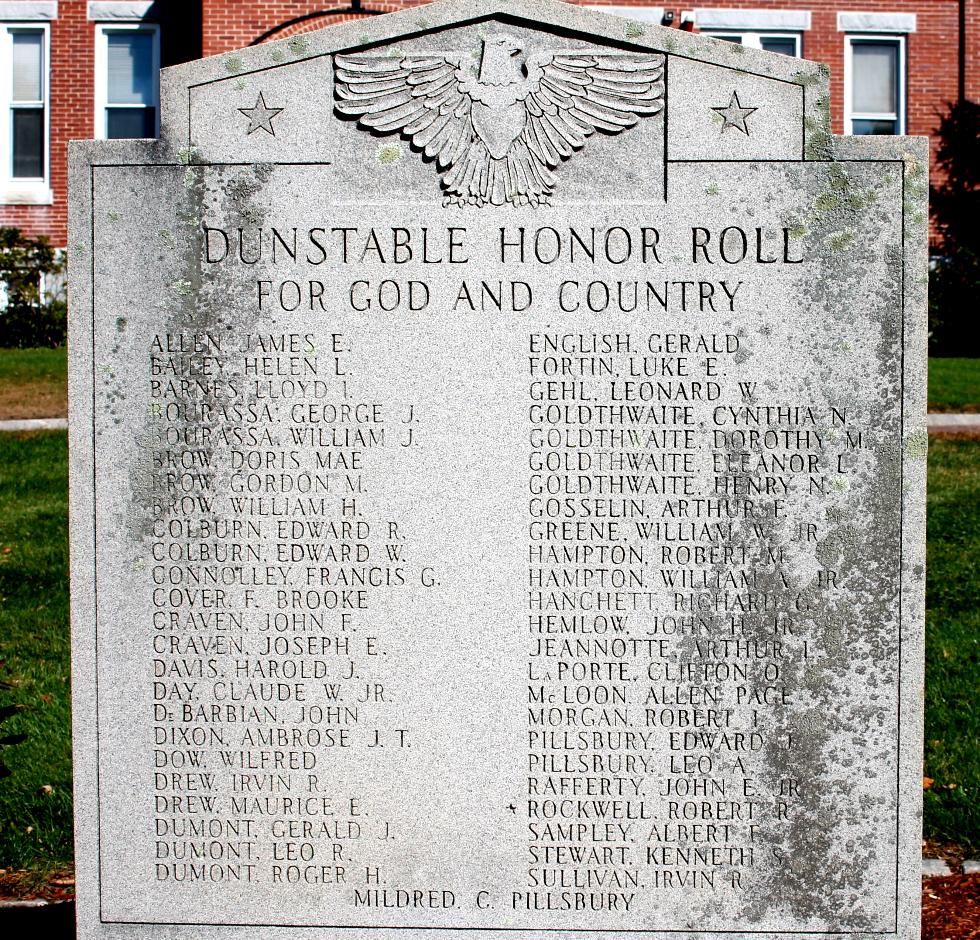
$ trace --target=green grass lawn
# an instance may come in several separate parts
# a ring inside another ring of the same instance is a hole
[[[23,706],[3,727],[4,734],[27,734],[26,742],[1,749],[0,758],[12,768],[13,775],[0,781],[0,869],[29,869],[39,879],[72,861],[67,558],[66,437],[63,432],[27,436],[0,434],[0,705]],[[980,664],[980,440],[932,440],[929,461],[929,525],[925,774],[935,782],[925,793],[925,831],[932,841],[961,846],[969,857],[980,858],[980,709],[977,705]]]
[[[67,507],[67,445],[65,432],[0,436],[0,706],[18,706],[19,710],[2,724],[2,735],[26,734],[26,742],[0,748],[0,759],[13,773],[0,780],[0,869],[30,869],[41,877],[72,862],[72,823],[69,678]]]
[[[980,359],[972,358],[929,358],[929,410],[941,412],[980,412]]]
[[[0,349],[0,418],[64,417],[67,413],[67,362],[66,347],[52,349],[47,348],[27,349]]]
[[[980,441],[949,438],[930,441],[929,474],[927,573],[925,775],[935,781],[925,792],[925,835],[934,841],[962,845],[972,859],[980,857],[980,641]]]

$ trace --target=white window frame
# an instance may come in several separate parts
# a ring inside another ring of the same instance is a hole
[[[0,21],[0,205],[26,204],[49,205],[53,203],[53,194],[50,187],[51,160],[50,121],[51,117],[50,98],[50,29],[47,22],[31,20],[18,22]],[[42,33],[42,106],[44,113],[43,175],[37,178],[13,178],[12,128],[12,71],[10,64],[13,58],[12,36],[20,32]]]
[[[150,33],[153,37],[152,50],[152,79],[153,85],[152,96],[155,113],[154,137],[160,136],[160,28],[158,24],[143,22],[132,22],[126,23],[112,22],[96,26],[95,56],[94,135],[97,139],[105,139],[107,135],[106,112],[110,106],[107,101],[108,69],[108,36],[113,33],[136,32]]]
[[[845,35],[844,104],[844,122],[845,134],[853,135],[853,122],[860,120],[884,120],[895,121],[895,135],[902,135],[906,133],[906,85],[907,81],[906,34],[898,34],[876,33],[849,33]],[[855,41],[861,44],[875,43],[897,45],[897,76],[898,88],[897,113],[887,113],[855,112],[852,107],[853,95],[853,49]]]
[[[802,33],[797,31],[773,29],[746,29],[727,28],[723,29],[709,29],[700,31],[699,35],[726,40],[735,37],[740,37],[742,46],[762,50],[762,38],[787,39],[792,40],[795,45],[794,57],[802,59]]]

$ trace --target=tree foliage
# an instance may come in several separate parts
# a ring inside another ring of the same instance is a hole
[[[0,308],[0,347],[30,347],[63,345],[66,339],[67,313],[63,300],[46,297],[42,289],[45,279],[60,276],[64,268],[64,260],[45,237],[33,238],[26,236],[16,228],[0,227],[0,284],[6,297],[6,306]]]
[[[980,334],[977,311],[980,307],[980,173],[980,103],[964,100],[950,106],[939,125],[937,161],[946,178],[938,185],[931,187],[931,206],[934,222],[938,231],[940,256],[934,263],[930,278],[930,354],[940,356],[980,356]]]

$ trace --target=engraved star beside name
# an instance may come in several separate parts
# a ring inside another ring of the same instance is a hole
[[[285,109],[268,107],[263,95],[260,91],[255,105],[251,108],[239,108],[238,111],[249,119],[249,124],[246,132],[247,136],[259,130],[263,130],[272,136],[276,136],[272,121]]]
[[[744,107],[739,100],[737,92],[733,90],[729,103],[725,106],[716,106],[711,108],[723,118],[721,134],[729,128],[736,128],[748,137],[749,131],[746,121],[749,116],[759,109],[755,107]]]

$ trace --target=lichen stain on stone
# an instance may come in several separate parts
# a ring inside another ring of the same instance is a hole
[[[806,225],[800,221],[793,221],[786,225],[787,230],[790,238],[798,240],[803,238],[809,231]]]
[[[746,340],[745,330],[740,328],[737,332],[740,340],[739,347],[734,356],[734,360],[736,364],[741,365],[749,361],[754,353],[753,349]]]
[[[821,161],[831,159],[833,154],[833,139],[829,131],[815,124],[810,118],[805,118],[804,123],[808,130],[805,152],[806,161]]]
[[[625,39],[636,39],[645,35],[647,29],[641,24],[634,21],[628,21],[624,27],[623,31]]]
[[[802,217],[793,220],[793,225],[801,225],[813,234],[815,243],[822,243],[831,254],[839,254],[859,245],[875,245],[873,240],[866,242],[857,237],[862,228],[875,221],[885,221],[887,214],[880,204],[880,189],[890,183],[891,179],[886,175],[873,181],[870,185],[858,185],[846,169],[838,164],[832,163],[817,176],[823,178],[823,185],[813,196],[809,208]],[[875,209],[875,214],[868,214]]]
[[[828,475],[824,512],[826,523],[814,546],[796,546],[792,566],[799,571],[816,566],[845,573],[839,589],[817,592],[810,587],[802,594],[815,609],[798,613],[800,635],[810,638],[817,657],[786,663],[780,681],[801,692],[784,716],[794,747],[768,742],[764,759],[766,785],[773,790],[785,776],[800,779],[800,768],[807,768],[803,796],[786,821],[764,825],[763,839],[772,839],[784,862],[771,864],[746,906],[746,918],[759,924],[774,917],[774,911],[791,912],[812,930],[875,930],[888,902],[876,895],[866,874],[880,864],[884,846],[879,835],[894,812],[893,804],[868,792],[890,773],[893,716],[882,705],[894,693],[896,622],[890,567],[884,562],[898,551],[898,465],[881,453],[895,429],[894,389],[885,388],[864,402],[858,387],[825,395],[827,404],[846,409],[851,421],[873,422],[875,435],[860,448],[847,486],[839,485],[845,478]],[[807,207],[791,224],[806,228],[810,250],[816,245],[826,251],[834,233],[876,231],[883,215],[873,169],[850,178],[841,166],[802,168],[797,182]],[[900,345],[893,322],[895,280],[886,253],[880,293],[864,307],[868,323],[849,324],[862,330],[859,352],[871,345],[884,372]],[[799,280],[808,307],[832,317],[855,307],[854,288],[858,267],[836,263],[841,277]],[[827,339],[815,389],[831,387],[843,369],[840,358],[846,340]],[[830,811],[842,813],[856,833],[845,846],[831,839],[829,827],[813,826],[813,821]],[[829,468],[836,466],[835,453],[850,452],[843,432],[834,443],[827,437]],[[868,779],[853,770],[860,765],[878,768]],[[818,897],[811,889],[815,880],[825,886]],[[866,690],[855,703],[854,687]]]
[[[280,63],[284,61],[286,57],[286,53],[281,49],[283,48],[275,47],[270,54],[271,60],[275,63]]]
[[[225,70],[232,74],[236,74],[242,71],[244,67],[244,64],[241,58],[237,57],[231,57],[225,61]]]
[[[834,148],[834,140],[831,132],[830,103],[829,96],[821,95],[814,104],[813,113],[806,114],[804,118],[804,126],[806,139],[805,152],[805,159],[812,161],[820,161],[832,159]]]
[[[287,47],[292,54],[299,55],[307,51],[310,44],[309,39],[306,35],[299,34],[290,38],[287,43]]]
[[[400,161],[403,155],[402,147],[396,143],[387,143],[379,146],[376,153],[376,159],[379,165],[383,166],[387,166]]]
[[[915,154],[910,151],[906,151],[902,156],[902,160],[905,165],[907,176],[913,179],[925,176],[925,168],[922,162]]]
[[[804,87],[810,87],[820,83],[820,77],[815,73],[801,70],[794,73],[793,78],[796,83]]]
[[[906,434],[903,447],[905,455],[911,459],[925,459],[928,454],[928,431],[924,428],[919,428],[910,431]]]
[[[165,265],[160,274],[161,281],[167,288],[162,294],[159,307],[164,316],[151,325],[150,332],[175,335],[187,332],[199,333],[213,331],[208,305],[202,297],[202,252],[204,208],[207,195],[207,169],[189,166],[181,177],[171,178],[176,205],[173,210],[172,234],[177,250],[165,257]],[[151,455],[159,444],[159,423],[163,417],[163,410],[159,402],[150,402],[142,429],[136,433],[138,457],[130,468],[130,499],[126,525],[138,553],[142,554],[145,541],[151,537],[154,518],[168,518],[172,509],[155,505],[150,483],[152,478]],[[192,407],[194,403],[213,400],[213,393],[198,399],[187,398],[174,400],[177,406]],[[156,166],[148,171],[161,174],[167,171]]]

